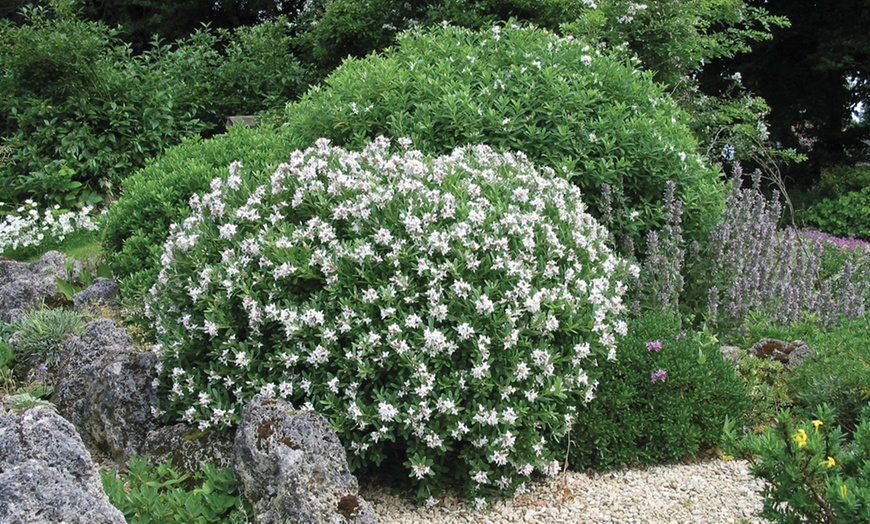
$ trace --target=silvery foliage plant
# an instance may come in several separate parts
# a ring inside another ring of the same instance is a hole
[[[520,153],[497,153],[485,146],[463,147],[437,159],[425,156],[403,139],[396,148],[380,137],[358,153],[333,147],[323,138],[306,151],[296,151],[272,173],[250,173],[238,162],[229,167],[229,176],[212,181],[210,192],[190,199],[193,215],[173,228],[162,256],[162,269],[148,305],[163,361],[157,385],[166,398],[157,414],[198,424],[201,429],[236,425],[244,403],[258,392],[291,401],[300,409],[315,410],[328,418],[346,446],[353,467],[401,458],[422,499],[432,503],[448,482],[459,481],[480,506],[491,493],[521,493],[531,473],[558,474],[576,409],[594,398],[600,360],[616,358],[617,338],[627,331],[620,318],[628,275],[639,273],[606,246],[607,231],[587,213],[578,189],[546,168],[537,168]]]

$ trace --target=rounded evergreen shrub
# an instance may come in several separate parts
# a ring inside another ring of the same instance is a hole
[[[225,135],[206,140],[191,138],[172,148],[127,179],[121,197],[108,210],[103,220],[102,238],[111,271],[121,282],[122,294],[126,299],[138,301],[154,283],[160,266],[160,255],[171,223],[180,222],[190,214],[188,199],[194,194],[206,191],[211,180],[226,173],[227,168],[233,161],[240,160],[253,169],[273,167],[286,160],[292,143],[287,136],[267,127],[253,128],[234,125]]]
[[[625,334],[626,324],[619,320],[627,273],[638,274],[606,246],[607,231],[587,214],[578,189],[546,168],[539,170],[521,154],[497,153],[485,146],[462,148],[436,159],[406,147],[391,155],[388,140],[380,138],[360,152],[350,152],[319,140],[316,147],[294,152],[274,173],[250,170],[235,162],[228,176],[212,180],[210,192],[190,199],[194,214],[173,228],[162,256],[162,268],[148,305],[163,358],[159,382],[166,418],[179,418],[203,428],[235,425],[244,403],[259,391],[326,415],[342,438],[353,467],[378,464],[387,457],[404,464],[422,499],[436,495],[447,481],[460,481],[480,504],[491,491],[512,492],[534,471],[556,474],[564,449],[555,449],[556,439],[570,428],[578,405],[593,398],[603,362],[616,356],[616,336]]]
[[[618,360],[600,362],[599,394],[595,401],[578,410],[570,451],[570,461],[573,467],[604,469],[616,466],[663,463],[677,461],[719,444],[726,416],[733,419],[742,417],[751,404],[748,391],[734,364],[724,361],[716,341],[708,333],[681,333],[678,316],[649,312],[629,323],[628,335],[620,340]]]
[[[602,218],[617,237],[630,236],[638,246],[648,230],[663,225],[662,196],[668,179],[677,183],[677,195],[685,204],[686,231],[696,239],[703,239],[720,212],[725,192],[717,171],[706,165],[696,151],[697,145],[686,123],[686,117],[656,83],[622,52],[594,48],[577,39],[560,37],[547,31],[510,25],[477,32],[451,26],[402,33],[395,48],[360,60],[348,60],[319,86],[286,108],[285,118],[289,131],[311,145],[318,137],[328,137],[337,145],[358,150],[375,136],[408,137],[424,152],[442,155],[460,145],[484,143],[500,151],[521,150],[540,165],[548,165],[582,189],[591,213]],[[605,214],[604,183],[612,186],[612,212]]]

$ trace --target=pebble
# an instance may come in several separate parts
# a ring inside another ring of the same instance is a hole
[[[428,508],[418,507],[376,485],[362,486],[361,496],[373,504],[381,524],[434,524],[502,524],[525,523],[548,524],[596,524],[603,523],[636,524],[765,524],[769,522],[757,516],[762,511],[764,481],[751,476],[747,462],[737,460],[711,459],[696,463],[621,470],[602,473],[569,471],[552,480],[532,484],[528,493],[518,498],[497,500],[482,510],[476,510],[460,501]]]

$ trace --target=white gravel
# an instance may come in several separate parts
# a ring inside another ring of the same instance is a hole
[[[713,459],[686,465],[674,465],[596,473],[567,472],[553,480],[532,485],[529,493],[515,499],[498,500],[480,512],[455,499],[446,498],[437,506],[429,509],[418,507],[411,501],[398,498],[375,486],[364,486],[360,494],[373,505],[382,524],[391,523],[423,524],[434,523],[469,523],[492,524],[519,523],[607,523],[636,524],[767,523],[756,515],[761,511],[763,482],[750,474],[745,461]]]

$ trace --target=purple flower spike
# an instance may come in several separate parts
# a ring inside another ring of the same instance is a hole
[[[659,352],[662,348],[662,344],[661,341],[657,340],[655,341],[645,343],[648,350],[649,351]]]
[[[660,382],[665,383],[667,375],[667,370],[659,369],[651,374],[651,382],[654,383]]]

